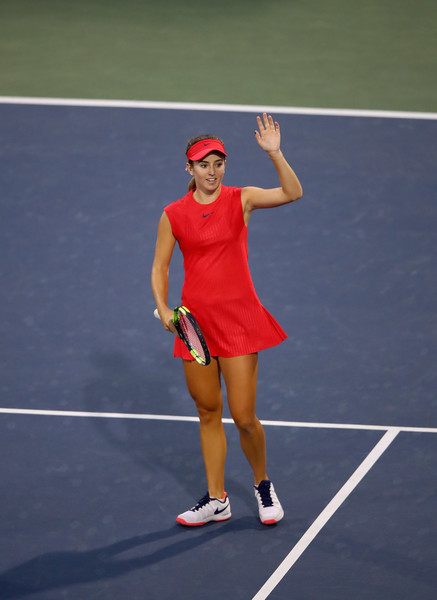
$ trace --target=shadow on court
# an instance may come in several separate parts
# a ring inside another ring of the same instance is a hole
[[[102,581],[118,577],[136,570],[141,569],[197,549],[206,543],[210,545],[212,541],[223,536],[249,530],[261,530],[266,528],[251,517],[244,517],[222,525],[212,524],[203,528],[201,534],[198,529],[188,530],[175,524],[167,529],[126,539],[107,546],[84,552],[67,551],[43,554],[5,572],[0,575],[0,598],[16,598],[76,584]],[[169,542],[164,546],[147,554],[147,546],[165,540]],[[131,558],[123,559],[122,555],[136,549],[143,550],[143,555]],[[182,539],[173,540],[179,535]]]

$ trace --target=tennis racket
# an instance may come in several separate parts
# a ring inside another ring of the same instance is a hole
[[[200,364],[205,366],[209,364],[211,360],[211,356],[205,339],[196,320],[188,309],[183,306],[174,308],[174,315],[172,321],[180,339],[184,342],[193,358]],[[156,308],[153,315],[159,319],[159,315]]]

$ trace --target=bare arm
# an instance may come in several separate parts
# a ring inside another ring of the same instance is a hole
[[[270,189],[266,189],[255,187],[245,187],[242,191],[242,198],[243,208],[246,224],[253,209],[266,208],[278,206],[292,202],[300,198],[303,192],[301,185],[291,166],[289,165],[280,148],[280,131],[279,124],[273,121],[272,117],[264,113],[263,118],[257,117],[259,131],[255,131],[257,141],[260,146],[269,156],[273,162],[278,174],[280,187]]]
[[[165,212],[164,212],[161,217],[159,222],[155,252],[151,275],[151,285],[157,308],[162,322],[165,328],[174,332],[173,328],[169,324],[173,316],[173,310],[168,307],[168,302],[167,298],[168,292],[168,278],[170,261],[172,256],[176,240],[173,234],[170,222]]]

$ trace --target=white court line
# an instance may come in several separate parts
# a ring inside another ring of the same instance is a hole
[[[29,97],[0,96],[0,104],[17,104],[40,105],[120,108],[128,108],[176,110],[234,112],[261,113],[265,111],[274,114],[287,114],[356,117],[385,118],[437,120],[437,113],[431,112],[398,111],[378,110],[316,108],[276,106],[228,104],[180,102],[150,101],[89,99],[59,98]]]
[[[156,415],[150,414],[120,413],[89,412],[79,411],[28,409],[0,408],[0,413],[24,415],[49,416],[79,417],[92,418],[123,419],[150,420],[176,421],[187,422],[198,422],[198,418],[193,416]]]
[[[184,416],[136,413],[115,413],[78,411],[56,410],[34,409],[0,408],[0,414],[34,415],[39,416],[57,416],[72,417],[95,418],[120,419],[153,420],[180,422],[199,422],[198,417],[192,416]],[[419,433],[437,433],[437,428],[423,427],[407,427],[388,425],[378,425],[356,424],[304,422],[292,421],[279,421],[265,420],[261,419],[261,423],[265,426],[290,427],[317,428],[377,431],[386,431],[392,428],[402,432]],[[223,422],[227,424],[233,424],[233,420],[229,418],[224,418]]]
[[[341,429],[370,430],[386,431],[383,436],[373,449],[313,523],[252,600],[265,600],[288,572],[324,526],[364,477],[400,432],[437,433],[437,428],[401,427],[357,424],[316,423],[303,422],[261,420],[263,425],[274,426]],[[0,408],[0,414],[32,415],[39,416],[60,416],[98,418],[155,420],[198,423],[198,418],[193,416],[158,415],[148,414],[91,412],[30,409]],[[232,419],[225,418],[223,423],[233,423]]]
[[[329,503],[293,548],[284,560],[252,599],[253,600],[265,600],[279,583],[333,515],[364,477],[389,446],[399,433],[399,430],[395,428],[390,428],[372,450],[348,480]]]

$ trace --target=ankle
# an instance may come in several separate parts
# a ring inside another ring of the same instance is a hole
[[[257,488],[258,486],[261,482],[262,481],[269,481],[269,477],[265,474],[260,478],[255,478],[254,483],[254,484]]]
[[[219,500],[223,500],[225,499],[227,494],[226,493],[225,491],[221,491],[216,494],[208,491],[210,498],[214,498]]]

